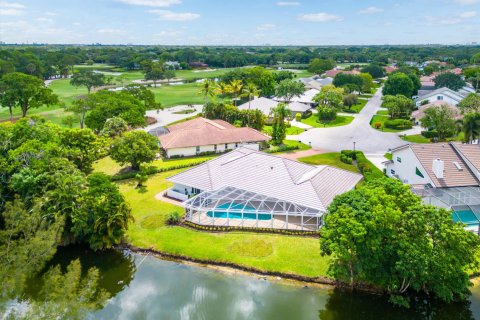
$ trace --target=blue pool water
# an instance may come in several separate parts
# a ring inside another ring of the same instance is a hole
[[[242,219],[242,213],[236,212],[228,212],[224,210],[229,208],[234,209],[242,209],[244,205],[240,204],[230,203],[226,203],[217,207],[213,210],[207,212],[207,216],[212,217],[219,218]],[[248,206],[244,208],[243,218],[250,220],[257,220],[257,215],[255,212],[255,208]],[[258,216],[258,220],[269,220],[272,218],[271,214],[259,213]]]
[[[461,222],[466,224],[470,226],[474,225],[478,225],[478,221],[476,216],[472,210],[460,210],[458,211],[452,212],[452,220],[456,222],[460,221]]]

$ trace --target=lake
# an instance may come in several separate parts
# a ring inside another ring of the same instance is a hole
[[[59,250],[51,263],[65,266],[73,259],[79,258],[84,269],[95,266],[101,271],[100,285],[110,293],[112,297],[103,309],[93,312],[87,317],[93,319],[264,319],[270,320],[287,319],[322,319],[326,320],[369,319],[446,319],[480,319],[480,288],[475,286],[469,301],[462,303],[447,304],[419,299],[413,303],[413,307],[408,310],[392,306],[381,296],[359,293],[353,293],[327,287],[293,284],[285,281],[267,280],[261,277],[232,272],[225,272],[197,266],[162,260],[155,257],[111,250],[101,253],[95,253],[83,247],[70,246]]]

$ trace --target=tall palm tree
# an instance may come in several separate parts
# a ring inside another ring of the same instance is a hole
[[[250,103],[253,98],[258,95],[259,95],[260,91],[252,82],[249,82],[245,88],[244,90],[245,96],[247,96],[249,100],[249,111],[250,109]]]
[[[236,107],[237,99],[243,96],[245,88],[243,83],[242,80],[232,80],[228,85],[228,90],[233,96],[235,100],[234,99],[234,104]]]
[[[217,94],[222,96],[222,100],[224,100],[224,97],[229,93],[229,89],[227,84],[224,82],[219,82],[216,88],[216,92]]]
[[[204,81],[200,83],[199,88],[200,86],[200,91],[199,89],[198,94],[202,94],[204,97],[205,101],[205,105],[207,104],[209,96],[210,98],[214,98],[216,94],[216,85],[214,81],[210,79],[205,79]]]
[[[480,139],[480,114],[476,113],[472,114],[468,114],[464,117],[463,122],[463,126],[464,138],[467,143],[471,143],[475,140]]]

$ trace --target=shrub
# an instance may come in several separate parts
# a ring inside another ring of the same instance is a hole
[[[297,122],[301,122],[302,117],[301,113],[296,113],[295,118],[295,119]]]
[[[336,110],[333,108],[328,107],[324,106],[320,106],[319,108],[318,106],[318,116],[319,120],[325,121],[329,121],[337,119],[336,118]]]
[[[270,149],[264,150],[264,152],[269,153],[286,152],[284,151],[298,150],[300,146],[296,145],[282,145],[280,146],[271,147]]]
[[[374,126],[376,129],[380,129],[382,127],[382,123],[380,122],[376,122],[375,121]]]
[[[385,121],[385,127],[392,129],[400,130],[411,129],[413,125],[411,121],[410,120],[402,119],[395,119],[393,120],[389,120]]]
[[[344,154],[341,154],[340,157],[341,162],[348,164],[352,164],[353,161],[352,158]]]
[[[420,105],[422,106],[426,105],[430,103],[429,100],[424,100],[422,101],[421,101]]]
[[[173,211],[175,212],[170,213],[167,217],[166,221],[165,221],[167,225],[175,225],[179,224],[180,220],[180,215],[177,211]]]
[[[312,112],[313,111],[309,110],[307,111],[302,114],[302,118],[305,119],[306,119],[312,116]]]
[[[429,131],[422,131],[421,134],[423,136],[426,138],[432,139],[433,138],[437,138],[438,136],[438,135],[437,131],[433,130]]]
[[[343,163],[342,157],[354,158],[354,153],[356,158],[358,168],[363,175],[365,180],[366,181],[384,177],[383,172],[370,162],[361,151],[355,151],[355,153],[351,150],[341,150],[341,160]]]
[[[185,156],[181,154],[177,154],[179,155],[174,155],[170,156],[170,159],[177,159],[182,158]]]

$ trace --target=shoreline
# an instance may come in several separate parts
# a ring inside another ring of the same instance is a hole
[[[150,248],[141,248],[128,244],[124,244],[117,247],[118,249],[127,250],[142,255],[150,254],[159,259],[207,268],[229,274],[241,274],[275,282],[283,282],[294,285],[303,286],[313,286],[327,288],[350,289],[350,286],[346,283],[322,276],[316,277],[303,276],[296,274],[273,271],[268,271],[250,267],[244,266],[230,262],[226,262],[195,258],[182,255],[168,253]],[[355,290],[371,294],[382,295],[384,291],[368,285],[362,284],[357,284],[353,290]]]

